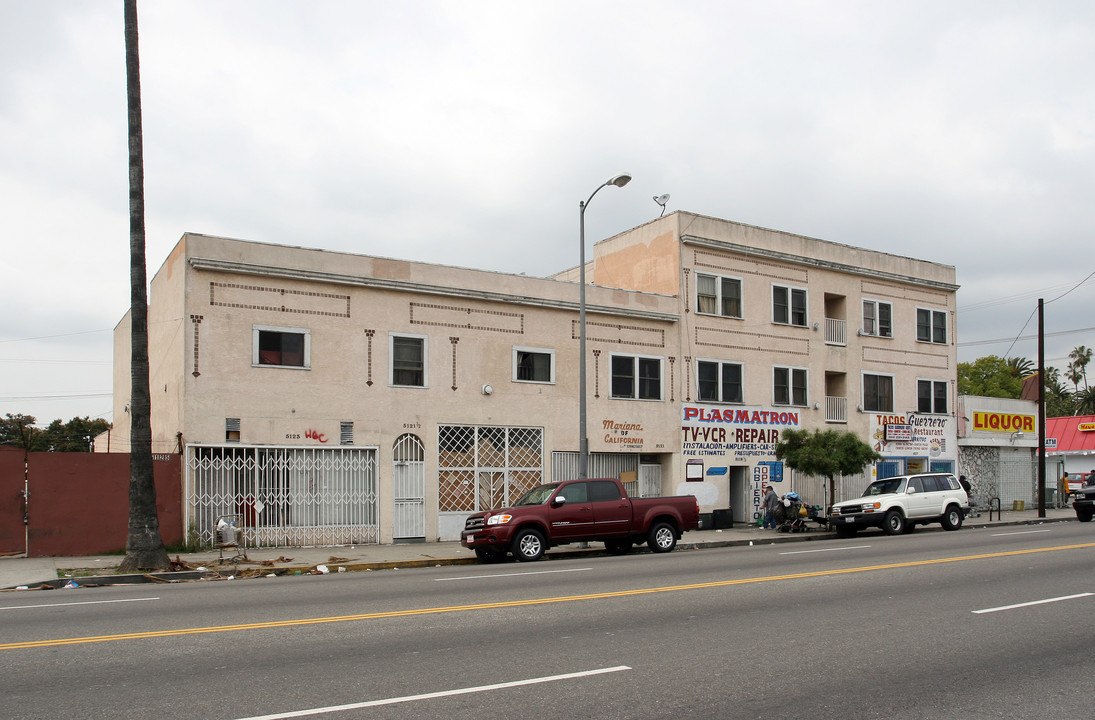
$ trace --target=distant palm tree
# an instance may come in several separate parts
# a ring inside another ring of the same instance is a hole
[[[143,142],[139,72],[138,33],[136,0],[124,0],[124,23],[127,89],[130,200],[131,360],[131,397],[130,404],[131,432],[129,506],[129,522],[125,557],[119,567],[124,573],[147,569],[167,569],[170,563],[159,529],[151,448],[149,367],[148,352],[144,193],[143,180]]]
[[[1069,353],[1069,357],[1076,366],[1082,377],[1084,382],[1085,389],[1089,387],[1086,376],[1086,366],[1090,363],[1093,353],[1092,349],[1087,348],[1081,344]]]
[[[1075,413],[1078,415],[1090,415],[1095,414],[1095,388],[1086,388],[1082,391],[1076,393],[1075,398],[1076,405]]]
[[[1070,362],[1064,373],[1065,378],[1074,385],[1076,391],[1079,391],[1079,383],[1083,378],[1083,372],[1076,362]]]
[[[1013,378],[1024,378],[1035,372],[1037,368],[1033,362],[1027,358],[1013,357],[1008,357],[1006,363]]]

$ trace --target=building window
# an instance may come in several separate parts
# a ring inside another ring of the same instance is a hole
[[[807,372],[805,368],[774,367],[773,399],[773,405],[788,405],[805,406],[807,402]]]
[[[917,341],[922,342],[927,342],[939,344],[947,344],[946,312],[917,308]]]
[[[701,274],[696,274],[697,296],[696,307],[698,313],[718,315],[725,317],[742,318],[742,280],[735,278]]]
[[[894,407],[893,376],[863,373],[863,410],[869,412],[892,412]]]
[[[520,382],[555,383],[555,354],[553,350],[532,348],[514,347],[513,352],[513,380]]]
[[[869,300],[863,300],[863,331],[864,335],[891,338],[892,334],[892,303]]]
[[[773,322],[777,324],[786,324],[803,327],[807,326],[807,314],[806,291],[802,289],[773,285]]]
[[[699,360],[697,364],[697,376],[698,397],[699,401],[716,402],[743,403],[743,367],[740,363]]]
[[[226,442],[230,442],[239,443],[241,438],[241,422],[239,418],[226,418],[226,433],[225,438]]]
[[[276,327],[256,325],[253,328],[253,356],[252,361],[254,366],[310,368],[310,329]]]
[[[657,358],[621,355],[612,355],[611,360],[611,397],[647,400],[661,400],[661,360]]]
[[[933,414],[944,414],[948,413],[947,404],[947,382],[934,380],[917,380],[918,412]]]
[[[428,377],[427,362],[428,342],[426,336],[415,336],[390,334],[390,384],[394,386],[413,387],[428,387]]]

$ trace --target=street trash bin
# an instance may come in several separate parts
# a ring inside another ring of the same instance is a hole
[[[725,509],[717,509],[713,511],[713,523],[715,529],[729,529],[733,527],[732,507]]]

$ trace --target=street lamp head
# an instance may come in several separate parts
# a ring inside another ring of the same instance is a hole
[[[629,173],[624,173],[613,177],[606,183],[618,187],[623,187],[631,181],[632,177]]]

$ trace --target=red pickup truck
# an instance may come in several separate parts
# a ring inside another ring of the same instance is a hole
[[[560,482],[538,486],[524,495],[513,507],[476,513],[467,518],[460,543],[474,551],[479,559],[488,562],[499,561],[511,552],[518,561],[536,561],[552,546],[577,542],[600,541],[614,554],[628,553],[634,545],[646,542],[653,552],[662,553],[672,551],[683,532],[697,528],[699,509],[695,496],[684,496],[631,499],[620,481],[611,477]]]

